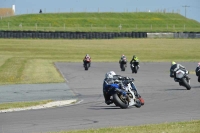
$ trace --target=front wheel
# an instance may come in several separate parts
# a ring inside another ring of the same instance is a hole
[[[128,101],[125,100],[121,98],[120,99],[121,95],[116,93],[114,94],[113,95],[113,100],[114,104],[118,106],[123,109],[124,109],[128,108],[129,104],[128,105]]]
[[[85,70],[88,70],[89,66],[89,63],[85,63]]]
[[[135,68],[135,72],[136,74],[138,70],[138,66],[133,67]]]
[[[183,77],[182,81],[184,85],[187,89],[188,90],[192,89],[191,88],[191,86],[189,84],[190,81],[188,79],[188,83],[185,77],[184,79]]]

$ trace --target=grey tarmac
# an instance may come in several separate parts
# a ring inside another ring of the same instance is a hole
[[[55,131],[84,129],[120,126],[131,126],[169,122],[173,122],[193,120],[200,120],[200,114],[199,112],[200,108],[200,85],[194,72],[197,64],[196,62],[180,62],[192,73],[188,74],[191,78],[191,90],[187,90],[174,81],[173,79],[169,77],[170,62],[143,62],[140,64],[140,68],[137,74],[132,74],[129,65],[124,73],[121,71],[118,63],[110,63],[106,62],[102,63],[92,62],[91,66],[88,71],[84,70],[82,63],[73,63],[57,62],[55,65],[66,80],[66,83],[73,93],[73,97],[82,102],[76,104],[63,107],[27,111],[0,113],[0,133],[37,133]],[[118,74],[135,78],[135,83],[141,95],[145,101],[145,105],[140,108],[132,107],[128,109],[121,109],[113,105],[105,105],[102,93],[102,86],[105,73],[111,70],[115,71]]]

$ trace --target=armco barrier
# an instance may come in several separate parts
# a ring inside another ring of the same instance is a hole
[[[31,38],[36,39],[34,38],[43,39],[61,39],[59,38],[66,39],[105,39],[122,38],[147,38],[147,33],[145,32],[62,32],[57,32],[35,31],[0,31],[0,38]]]

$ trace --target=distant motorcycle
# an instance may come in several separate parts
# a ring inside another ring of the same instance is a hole
[[[127,65],[127,60],[128,59],[124,58],[120,60],[120,65],[121,71],[125,71],[125,69]]]
[[[133,81],[130,80],[128,81],[127,82],[127,83],[125,87],[125,90],[121,89],[119,89],[119,85],[117,83],[113,84],[110,85],[110,88],[109,88],[107,93],[110,95],[111,95],[111,99],[112,99],[114,104],[119,107],[123,109],[125,109],[131,106],[136,106],[134,107],[140,108],[143,104],[144,106],[144,101],[140,96],[140,100],[138,97],[136,97],[134,92],[133,91],[130,83]]]
[[[179,82],[179,85],[182,86],[186,87],[188,91],[189,90],[191,89],[190,82],[190,78],[188,76],[189,72],[186,70],[182,70],[180,69],[174,72],[175,78],[174,77],[175,82]]]
[[[198,66],[196,69],[196,75],[198,78],[198,82],[200,82],[200,68]]]
[[[132,71],[132,73],[137,73],[139,68],[139,62],[137,61],[133,61],[135,62],[131,62],[130,66]]]
[[[84,61],[84,66],[85,70],[88,70],[90,66],[91,62],[92,61],[88,58],[87,57]]]

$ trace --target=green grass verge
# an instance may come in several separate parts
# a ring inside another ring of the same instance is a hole
[[[200,32],[200,23],[192,19],[188,19],[181,15],[176,13],[157,13],[141,12],[119,13],[110,13],[54,13],[34,14],[30,14],[20,15],[2,18],[0,22],[0,30],[27,30],[50,31],[70,31],[91,32],[89,31],[96,32],[131,32],[133,31],[140,32],[138,31],[153,32]],[[122,25],[121,29],[120,30],[119,25]]]
[[[1,103],[0,106],[0,110],[10,109],[13,108],[22,108],[34,106],[38,105],[42,105],[53,101],[51,100],[41,100],[43,101],[38,101],[24,102],[20,102],[6,103]]]
[[[199,133],[200,131],[200,121],[198,120],[192,120],[194,121],[180,122],[165,123],[161,124],[153,124],[138,126],[132,126],[120,127],[104,128],[96,129],[80,130],[69,131],[53,132],[50,133]]]
[[[171,62],[172,60],[177,62],[180,61],[199,61],[200,57],[199,50],[200,52],[200,39],[114,39],[108,40],[104,39],[100,40],[67,40],[63,39],[53,40],[22,39],[0,39],[0,84],[14,84],[37,83],[53,83],[64,82],[62,75],[58,72],[54,65],[54,62],[82,62],[82,59],[86,53],[90,54],[92,58],[92,62],[118,62],[121,54],[125,54],[129,60],[132,58],[133,54],[137,55],[141,62]]]

